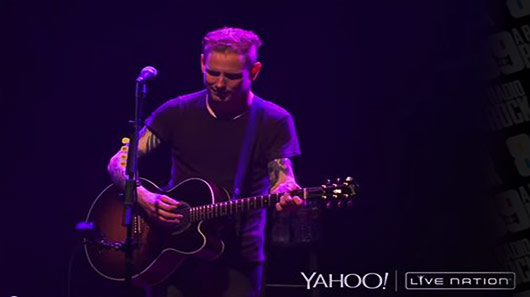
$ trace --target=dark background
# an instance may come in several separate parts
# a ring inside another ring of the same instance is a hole
[[[66,296],[69,257],[81,240],[74,230],[75,223],[83,220],[93,199],[109,182],[105,165],[119,147],[133,113],[134,80],[143,66],[156,66],[160,75],[151,85],[151,100],[145,104],[147,113],[168,99],[203,87],[199,63],[202,35],[224,25],[251,29],[263,39],[260,57],[264,67],[254,87],[255,93],[288,109],[295,118],[303,154],[295,160],[295,173],[302,186],[318,185],[326,178],[353,176],[361,184],[361,194],[352,209],[326,213],[322,217],[322,241],[316,246],[321,273],[432,271],[464,271],[497,270],[491,252],[490,218],[482,173],[486,123],[481,115],[484,38],[495,18],[492,8],[472,1],[366,1],[268,2],[134,1],[119,3],[100,1],[74,1],[65,3],[4,1],[1,8],[0,73],[0,98],[3,123],[1,149],[2,153],[1,218],[2,225],[0,296]],[[110,285],[89,269],[82,252],[73,259],[72,275],[72,296],[103,296]],[[275,271],[288,271],[283,282],[303,284],[298,271],[307,269],[306,249],[270,247],[269,253],[291,255],[285,263],[279,255],[270,266],[269,279],[279,278]],[[334,296],[393,294],[393,291],[333,291]],[[307,292],[276,289],[270,296],[290,296]],[[410,294],[400,286],[400,296]]]

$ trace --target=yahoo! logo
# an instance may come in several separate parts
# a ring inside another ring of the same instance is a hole
[[[361,275],[356,273],[344,274],[323,274],[315,272],[307,276],[304,272],[300,272],[306,283],[306,289],[308,290],[319,287],[330,288],[344,288],[355,289],[361,287],[372,290],[377,289],[386,289],[387,282],[389,273],[387,271],[383,274],[372,272]]]

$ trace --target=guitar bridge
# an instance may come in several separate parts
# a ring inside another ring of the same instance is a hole
[[[87,240],[84,242],[95,245],[99,248],[102,249],[125,250],[126,246],[124,241],[110,241],[103,239],[99,239],[97,240]],[[134,240],[133,240],[131,245],[133,249],[137,248],[139,246],[139,242]]]

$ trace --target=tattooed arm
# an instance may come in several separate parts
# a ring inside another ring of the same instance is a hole
[[[270,193],[280,193],[300,189],[300,186],[296,182],[293,172],[292,166],[292,162],[287,158],[281,158],[272,160],[268,164],[268,169],[269,177],[271,185]],[[297,196],[292,197],[287,193],[285,193],[280,200],[276,205],[276,209],[279,211],[290,205],[300,206],[304,201]]]
[[[180,203],[168,196],[150,192],[142,186],[137,187],[138,199],[138,204],[144,209],[148,216],[161,223],[178,223],[183,216],[170,212],[177,208]],[[124,145],[111,159],[107,167],[109,173],[113,182],[123,190],[125,187],[125,182],[127,178],[125,171],[126,161],[128,151],[128,147]],[[145,127],[140,131],[140,135],[138,143],[138,158],[149,153],[160,145],[160,139]]]

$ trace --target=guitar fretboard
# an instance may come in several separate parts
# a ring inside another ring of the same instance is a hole
[[[211,204],[193,207],[186,210],[191,222],[195,222],[203,220],[216,218],[246,212],[252,210],[271,207],[275,205],[285,193],[278,193],[233,200]],[[304,189],[289,192],[293,197],[298,196],[302,198],[304,193]],[[306,196],[307,194],[307,188],[306,190]]]

